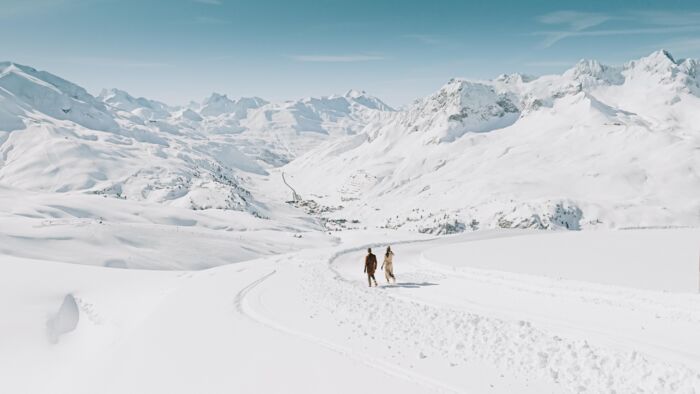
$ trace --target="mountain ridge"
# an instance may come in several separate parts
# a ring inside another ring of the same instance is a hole
[[[0,182],[29,190],[92,193],[186,207],[243,210],[265,217],[265,207],[248,190],[255,187],[249,176],[264,176],[278,166],[288,173],[302,195],[317,195],[319,205],[345,207],[327,211],[325,220],[360,223],[364,226],[403,228],[426,232],[449,232],[491,227],[580,228],[700,225],[700,207],[692,196],[700,194],[699,156],[700,92],[697,60],[676,60],[669,52],[661,50],[619,66],[608,66],[593,60],[582,60],[561,74],[535,77],[514,73],[487,80],[452,79],[435,92],[398,111],[361,90],[352,89],[343,94],[273,103],[256,97],[232,98],[215,92],[200,103],[176,107],[114,89],[104,90],[96,97],[75,84],[43,71],[9,62],[0,62]],[[671,163],[664,156],[678,158]]]

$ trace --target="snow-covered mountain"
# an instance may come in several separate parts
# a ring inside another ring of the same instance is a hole
[[[363,91],[277,103],[213,93],[201,102],[177,107],[112,88],[94,96],[75,84],[48,73],[12,63],[0,64],[0,393],[257,393],[261,392],[352,393],[364,391],[412,393],[460,392],[493,393],[700,393],[700,298],[697,293],[700,222],[700,93],[697,60],[679,60],[663,50],[617,67],[586,59],[560,75],[533,77],[513,73],[485,81],[451,80],[434,93],[397,112]],[[373,246],[381,263],[374,284],[361,268],[367,246]],[[605,231],[609,228],[685,226],[690,228]],[[600,229],[596,231],[539,232],[533,229]],[[388,244],[396,252],[391,264],[383,252]],[[435,237],[430,234],[466,232],[452,237]],[[362,231],[332,232],[353,227]]]
[[[232,116],[239,119],[247,116],[247,111],[250,109],[255,109],[269,103],[266,101],[257,97],[246,98],[246,97],[236,100],[232,100],[227,97],[227,95],[222,95],[214,92],[210,97],[204,99],[198,111],[203,116],[212,116],[214,117],[222,115]]]
[[[354,227],[370,226],[401,227],[430,232],[450,232],[468,229],[500,227],[565,228],[664,226],[700,226],[700,104],[697,60],[675,60],[667,51],[660,51],[618,67],[605,66],[595,61],[583,60],[561,75],[551,75],[535,78],[514,74],[487,81],[451,80],[436,92],[382,123],[371,125],[355,136],[332,141],[292,162],[285,169],[301,194],[327,206],[345,206],[329,215],[334,222],[355,221]]]
[[[78,86],[48,73],[12,63],[1,63],[0,74],[0,182],[5,186],[31,191],[92,193],[124,199],[153,202],[196,209],[215,208],[243,210],[264,216],[245,186],[245,177],[252,173],[264,174],[265,170],[229,142],[218,140],[198,131],[166,133],[140,120],[167,116],[167,105],[144,99],[135,99],[126,93],[118,90],[106,91],[97,99]]]
[[[367,126],[380,124],[394,115],[394,110],[377,98],[356,90],[350,90],[346,94],[317,98],[308,98],[280,103],[269,104],[249,112],[246,119],[241,120],[241,125],[244,130],[237,139],[243,145],[243,151],[253,156],[273,159],[270,164],[279,164],[287,162],[329,140],[359,133]],[[215,127],[209,126],[209,130],[216,131]]]
[[[142,97],[138,98],[133,97],[127,92],[115,88],[111,89],[103,89],[97,98],[102,101],[114,110],[118,110],[128,112],[143,120],[167,119],[176,108],[161,102],[147,99]]]
[[[593,60],[583,60],[562,74],[533,77],[518,74],[502,75],[490,81],[451,79],[441,89],[398,112],[363,91],[351,90],[347,94],[274,103],[255,97],[232,99],[216,92],[199,103],[176,107],[111,88],[94,97],[80,87],[51,74],[12,63],[0,63],[0,182],[8,186],[27,190],[91,193],[193,208],[219,208],[245,210],[266,217],[265,209],[248,190],[255,187],[248,179],[282,165],[301,195],[333,209],[324,210],[332,223],[354,223],[351,227],[399,227],[428,232],[447,232],[496,227],[565,228],[663,226],[696,226],[700,224],[700,130],[700,83],[696,59],[675,60],[667,51],[660,51],[620,66],[607,66]]]
[[[282,165],[326,140],[359,132],[366,124],[394,111],[385,104],[364,92],[350,91],[346,95],[304,99],[280,103],[270,103],[258,97],[233,99],[215,93],[201,102],[184,107],[172,106],[142,97],[137,98],[119,89],[105,89],[96,98],[77,85],[49,73],[6,61],[0,67],[0,184],[29,191],[90,193],[125,199],[152,202],[195,209],[212,208],[242,210],[261,216],[269,215],[250,193],[248,176],[266,173],[265,167]]]
[[[0,63],[0,300],[0,371],[0,393],[358,392],[370,387],[400,393],[475,392],[503,393],[590,392],[697,393],[700,387],[700,300],[697,296],[697,241],[700,236],[700,93],[696,60],[677,60],[663,51],[618,67],[585,60],[563,74],[535,78],[514,73],[486,81],[451,80],[435,93],[398,112],[363,92],[277,103],[214,94],[200,103],[177,107],[111,89],[95,97],[73,83],[19,64]],[[395,249],[395,275],[388,269],[375,285],[359,269],[369,244],[382,259],[384,245]],[[546,232],[511,228],[572,229],[694,226],[693,229]],[[448,233],[498,227],[508,228],[443,237],[417,233]],[[368,228],[364,231],[330,232],[332,228]],[[276,354],[259,351],[272,345]]]
[[[87,128],[113,131],[118,128],[113,116],[104,104],[78,86],[51,74],[25,66],[9,62],[0,62],[0,131],[6,131],[26,128],[33,124],[40,124],[45,117],[68,121]]]
[[[214,93],[199,103],[194,102],[185,107],[172,107],[159,102],[142,98],[134,98],[125,92],[113,89],[101,93],[99,97],[111,110],[116,110],[117,114],[136,124],[143,125],[158,131],[177,134],[194,132],[217,136],[233,143],[241,150],[265,166],[277,166],[285,164],[322,143],[335,137],[358,134],[368,124],[382,121],[393,114],[394,110],[380,100],[361,91],[351,90],[344,95],[302,99],[278,103],[271,103],[259,97],[242,97],[234,100],[223,94]]]

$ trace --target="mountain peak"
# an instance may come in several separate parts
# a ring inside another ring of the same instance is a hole
[[[225,114],[231,114],[237,118],[242,118],[246,116],[248,109],[255,109],[267,104],[268,102],[258,97],[243,97],[239,99],[231,99],[225,94],[221,94],[214,92],[208,98],[204,99],[200,108],[199,109],[200,114],[206,116],[219,116]]]
[[[654,52],[645,58],[650,59],[654,59],[666,62],[667,61],[669,61],[675,64],[676,64],[676,61],[670,52],[664,49],[661,49]]]
[[[361,97],[366,95],[366,93],[364,90],[350,89],[344,95],[344,97],[351,98],[356,98]]]
[[[0,108],[8,113],[4,118],[4,124],[0,124],[0,130],[9,130],[21,128],[26,118],[33,114],[38,112],[55,119],[67,120],[88,128],[108,131],[117,129],[117,124],[102,102],[98,100],[81,87],[50,73],[12,62],[1,62],[0,67],[0,89],[8,99],[2,101],[5,108]]]
[[[203,104],[207,104],[219,102],[234,102],[225,94],[221,94],[216,92],[212,92],[212,94],[208,97],[203,100]]]
[[[524,83],[530,82],[536,78],[529,75],[518,73],[512,73],[510,74],[502,74],[496,77],[495,81],[502,82],[507,84],[511,84]]]
[[[631,61],[625,65],[625,69],[628,75],[635,79],[642,79],[651,76],[655,78],[655,80],[666,83],[676,81],[686,74],[673,57],[668,51],[662,49],[656,51],[645,57]]]
[[[121,97],[126,98],[130,100],[134,100],[135,98],[127,92],[123,90],[115,88],[103,88],[100,92],[96,97],[102,101],[106,101],[107,98],[112,97]]]
[[[4,61],[0,63],[0,74],[3,74],[14,71],[29,73],[37,73],[38,71],[31,67],[10,61]]]
[[[595,77],[600,76],[604,71],[606,67],[600,63],[596,60],[588,59],[580,59],[573,67],[565,71],[564,75],[569,75],[573,77],[579,77],[585,75]]]
[[[618,67],[609,66],[602,64],[596,60],[586,59],[581,59],[571,68],[565,71],[563,75],[566,78],[575,81],[583,86],[594,86],[602,84],[608,84],[617,85],[623,83],[624,78],[621,74],[621,69]]]
[[[649,70],[664,70],[676,67],[678,64],[672,55],[667,50],[662,49],[654,52],[648,55],[637,60],[631,61],[628,65],[629,68],[633,68],[636,66],[641,66]]]

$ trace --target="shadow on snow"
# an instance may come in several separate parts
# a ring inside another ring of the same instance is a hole
[[[435,283],[425,282],[418,283],[414,282],[399,282],[401,283],[389,284],[382,285],[379,287],[386,288],[398,287],[403,288],[418,288],[430,286],[434,286],[439,285]]]

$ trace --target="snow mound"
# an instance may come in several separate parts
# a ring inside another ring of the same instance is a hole
[[[64,298],[59,310],[47,322],[47,331],[49,339],[51,343],[58,343],[59,337],[75,330],[78,324],[80,316],[79,309],[73,294],[67,294]]]

